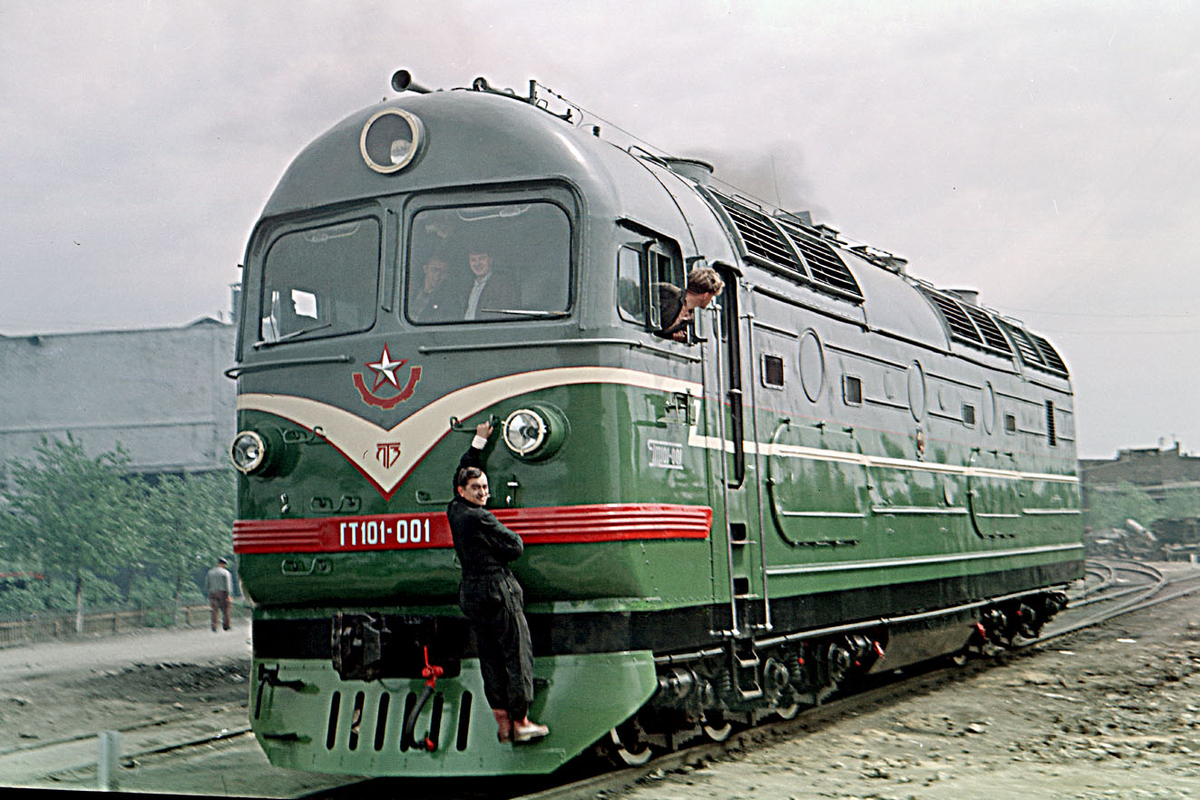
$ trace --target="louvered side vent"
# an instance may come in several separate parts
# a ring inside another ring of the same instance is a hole
[[[1017,345],[1022,362],[1028,365],[1045,368],[1045,364],[1035,345],[1026,332],[1019,328],[1005,324],[1005,328]]]
[[[778,229],[765,214],[744,204],[727,197],[717,192],[712,192],[732,220],[744,244],[746,252],[793,272],[803,274],[803,269]]]
[[[781,221],[779,225],[801,254],[814,281],[861,300],[863,296],[860,288],[853,276],[832,247],[828,243],[804,233],[800,228]]]
[[[983,339],[959,304],[954,300],[944,295],[926,291],[925,294],[938,308],[950,329],[953,338],[972,344],[983,345]]]
[[[1049,342],[1044,338],[1035,334],[1030,333],[1030,335],[1035,342],[1043,358],[1048,369],[1065,377],[1069,374],[1064,361]]]
[[[1012,352],[1009,343],[996,323],[986,311],[963,303],[962,308],[966,311],[982,335],[987,346],[995,350],[1008,354]]]

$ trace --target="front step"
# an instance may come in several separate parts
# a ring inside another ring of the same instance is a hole
[[[759,669],[761,662],[756,651],[751,650],[745,655],[739,653],[736,641],[731,643],[731,673],[733,680],[733,688],[743,701],[747,701],[761,698],[764,694],[759,675]],[[747,682],[745,673],[749,673]]]

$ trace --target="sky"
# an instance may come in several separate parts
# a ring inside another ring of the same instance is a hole
[[[1111,458],[1119,448],[1180,445],[1200,453],[1199,370],[1200,223],[1200,46],[1200,4],[1189,2],[707,2],[703,0],[304,2],[0,0],[0,335],[182,325],[204,316],[226,315],[248,234],[281,173],[305,144],[354,111],[394,95],[388,79],[400,67],[431,88],[466,87],[476,75],[524,94],[531,78],[587,109],[610,131],[620,127],[665,152],[714,161],[717,177],[791,210],[806,210],[847,237],[906,257],[910,273],[944,288],[976,288],[984,305],[1021,320],[1054,343],[1073,373],[1079,455]]]

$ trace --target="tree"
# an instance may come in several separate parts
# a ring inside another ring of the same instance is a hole
[[[50,580],[70,580],[73,584],[77,632],[82,632],[85,588],[91,598],[110,599],[120,595],[110,577],[136,561],[141,547],[139,530],[145,487],[128,475],[129,456],[118,444],[117,449],[89,460],[82,445],[68,434],[67,441],[43,439],[34,449],[36,461],[12,461],[12,477],[15,490],[8,494],[8,548],[28,565],[39,567]]]
[[[1164,492],[1162,501],[1159,505],[1159,518],[1166,519],[1190,519],[1200,517],[1200,491],[1190,487],[1169,489]]]
[[[176,613],[189,580],[199,568],[211,568],[217,557],[228,553],[235,512],[234,503],[236,488],[232,473],[226,472],[201,475],[163,476],[149,492],[146,505],[144,562],[148,570],[170,584],[173,608]]]
[[[1089,492],[1089,507],[1086,511],[1088,523],[1093,529],[1123,527],[1127,519],[1132,519],[1147,527],[1156,519],[1162,516],[1162,512],[1153,499],[1147,492],[1127,481],[1122,481],[1112,486],[1096,487]]]

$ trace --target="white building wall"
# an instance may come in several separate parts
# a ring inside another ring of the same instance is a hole
[[[14,458],[33,459],[33,447],[43,438],[65,438],[69,431],[93,457],[122,444],[131,457],[134,470],[149,472],[195,472],[228,467],[226,451],[234,433],[236,384],[221,373],[233,364],[235,327],[206,318],[185,327],[11,337],[0,336],[0,466],[0,486],[7,484],[9,461]]]

